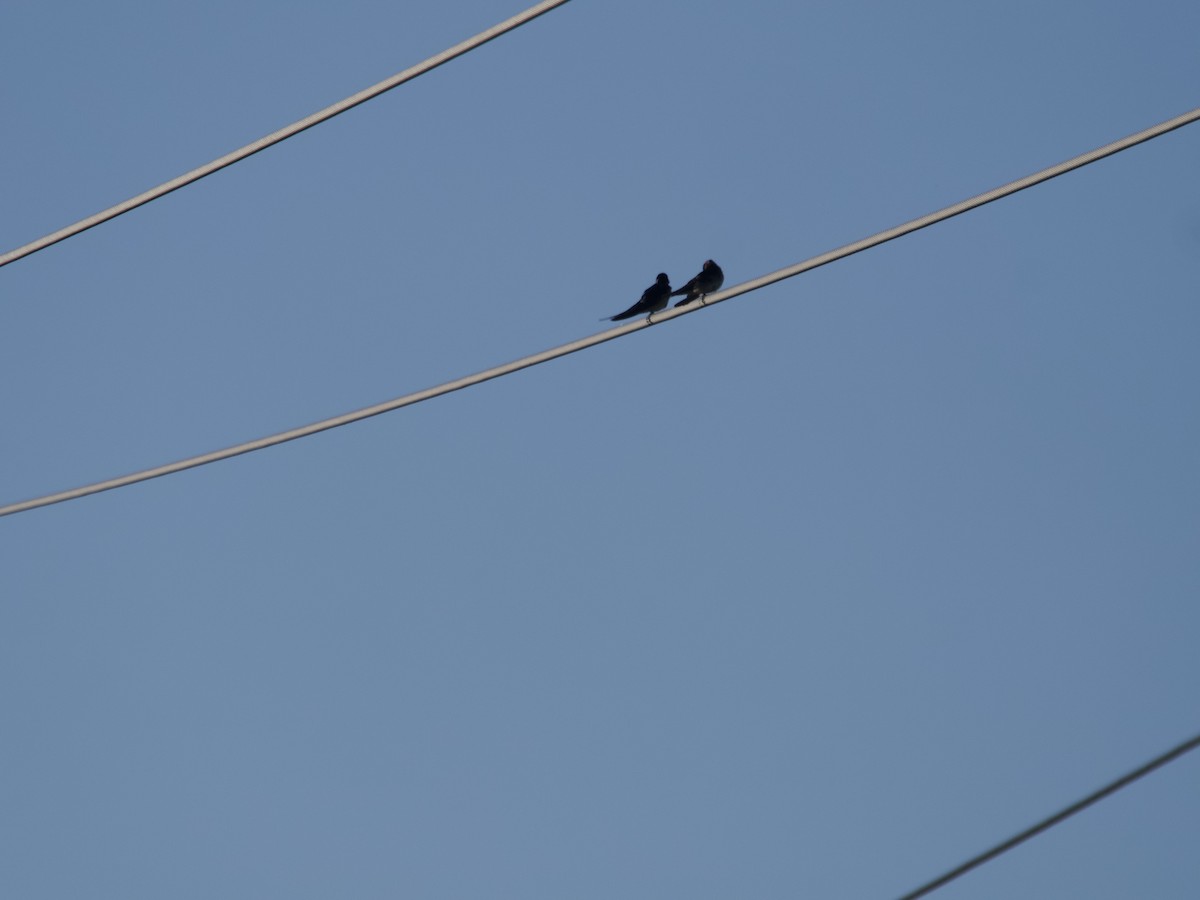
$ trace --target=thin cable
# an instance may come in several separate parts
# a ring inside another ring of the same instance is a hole
[[[380,95],[539,17],[570,0],[544,0],[534,6],[418,64],[330,106],[198,168],[98,213],[6,253],[0,255],[1,267],[116,217],[229,166]]]
[[[706,304],[719,302],[791,277],[903,236],[1041,183],[1192,123],[1200,119],[1200,107],[1189,112],[1046,169],[925,216],[811,259],[744,283],[707,299]]]
[[[971,859],[949,872],[902,896],[899,900],[913,900],[926,895],[982,864],[989,861],[1143,777],[1200,746],[1200,735],[1197,735],[1093,793],[1003,842]]]
[[[1111,155],[1200,119],[1200,107],[1193,111],[983,194],[857,242],[703,298],[702,302],[668,309],[636,321],[489,369],[369,407],[227,448],[101,482],[0,507],[0,517],[117,488],[247,453],[348,424],[459,390],[585,349],[786,279],[928,226]]]

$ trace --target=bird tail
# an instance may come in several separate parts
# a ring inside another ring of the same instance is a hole
[[[683,287],[671,292],[670,297],[678,296],[689,292],[687,287]]]
[[[625,319],[630,318],[636,313],[632,310],[628,310],[619,314],[600,320],[603,321],[621,321]]]

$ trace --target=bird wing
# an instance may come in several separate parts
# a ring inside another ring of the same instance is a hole
[[[696,287],[700,277],[699,275],[689,281],[682,287],[672,292],[670,296],[677,296],[685,294],[690,294]]]

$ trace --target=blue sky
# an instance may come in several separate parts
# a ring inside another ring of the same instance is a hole
[[[0,838],[7,849],[0,891],[10,897],[895,897],[1198,731],[1199,450],[1200,128],[1190,127],[958,219],[759,292],[472,390],[257,454],[0,521]],[[1198,106],[1200,8],[1193,3],[677,3],[577,0],[481,50],[211,178],[0,271],[0,502],[15,501],[200,453],[374,403],[591,333],[666,270],[679,285],[714,257],[732,285],[913,218]],[[522,3],[17,3],[1,31],[0,249],[10,249],[168,179],[380,80],[522,9]],[[1199,878],[1200,758],[1186,758],[940,892],[943,897],[1192,898]]]

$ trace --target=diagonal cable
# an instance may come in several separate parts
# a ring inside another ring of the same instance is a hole
[[[645,318],[454,380],[369,407],[212,452],[73,489],[0,506],[0,517],[137,483],[269,447],[369,418],[528,368],[585,349],[772,284],[916,231],[1081,167],[1200,119],[1199,108],[995,189],[859,241],[702,298],[701,302],[665,310]]]
[[[1123,788],[1200,746],[1200,735],[1197,735],[1065,808],[1003,842],[974,857],[957,867],[899,898],[899,900],[914,900],[927,895],[975,868],[997,857]]]
[[[43,237],[0,255],[1,267],[112,219],[229,166],[384,93],[535,19],[570,0],[543,0],[528,9],[428,59],[366,89],[195,169],[122,202]]]

